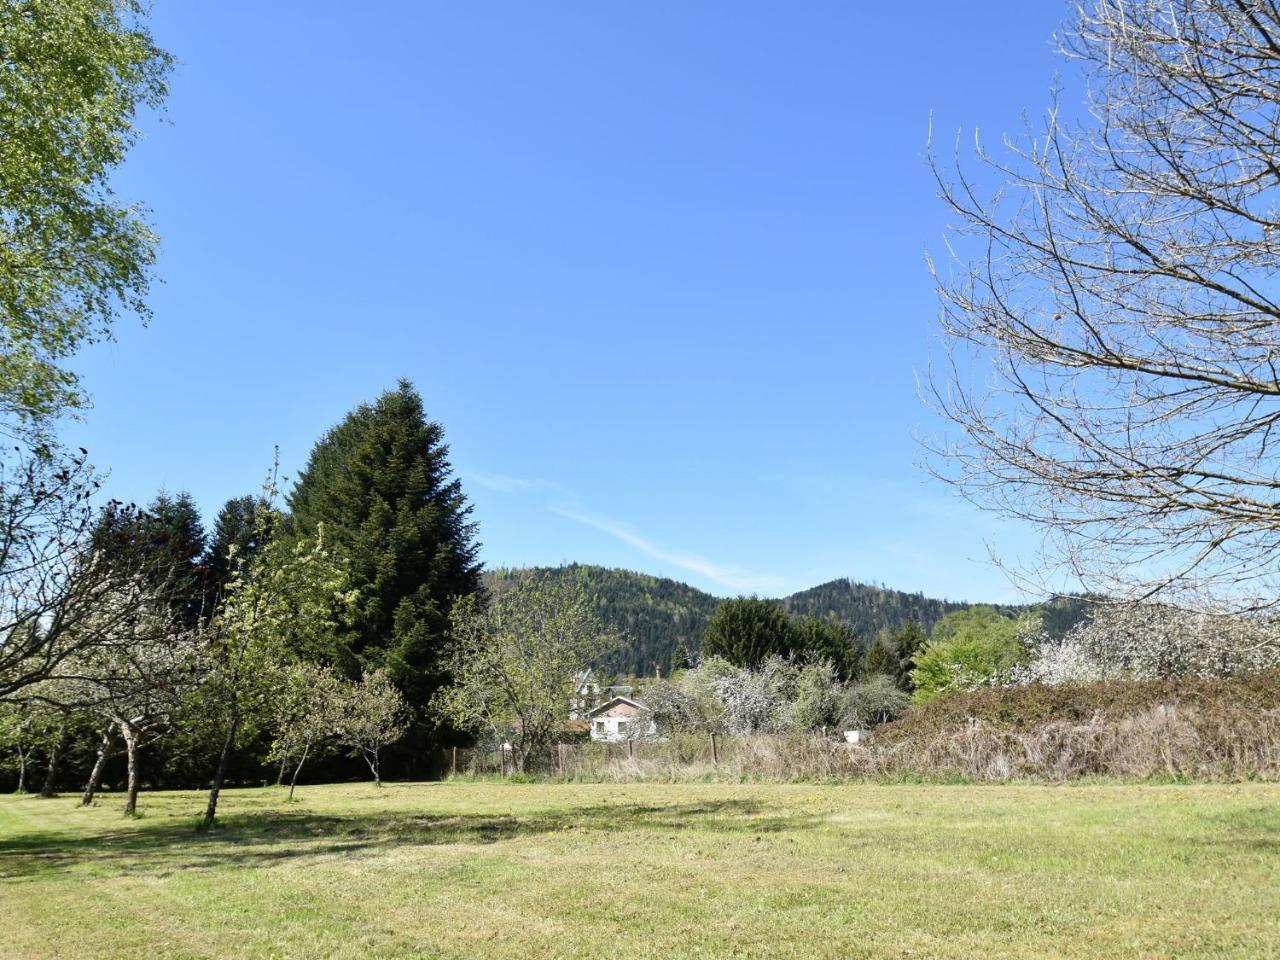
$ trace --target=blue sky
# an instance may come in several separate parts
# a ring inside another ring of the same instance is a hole
[[[1043,109],[1059,63],[1048,44],[1066,6],[1007,2],[888,4],[657,3],[158,2],[153,13],[156,38],[179,58],[165,122],[154,122],[116,181],[120,194],[148,205],[163,243],[150,327],[122,323],[117,342],[88,350],[79,362],[96,407],[67,433],[109,471],[111,495],[145,501],[159,488],[190,491],[210,517],[227,497],[254,490],[279,444],[285,474],[296,473],[316,438],[353,406],[408,376],[422,390],[430,415],[444,424],[491,565],[591,562],[669,575],[719,594],[782,594],[842,575],[952,599],[1011,599],[1015,592],[986,554],[1023,555],[1035,542],[1032,533],[975,511],[919,469],[916,435],[937,429],[915,390],[935,345],[936,306],[923,251],[939,250],[947,219],[922,160],[930,121],[947,142],[962,125],[995,137]]]

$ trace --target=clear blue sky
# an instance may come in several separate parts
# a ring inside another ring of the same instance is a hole
[[[936,304],[922,254],[939,246],[947,220],[922,159],[930,117],[947,142],[962,124],[995,136],[1043,109],[1059,63],[1047,43],[1066,6],[1007,1],[977,4],[709,3],[177,2],[156,2],[155,34],[179,59],[165,123],[153,123],[116,182],[122,195],[148,204],[163,242],[151,327],[124,322],[117,343],[90,350],[79,363],[97,406],[67,433],[111,471],[110,494],[143,502],[159,488],[191,491],[210,518],[226,497],[254,490],[278,443],[285,473],[296,473],[315,439],[351,407],[408,376],[445,429],[491,565],[591,562],[669,575],[721,594],[790,592],[840,575],[958,599],[1007,599],[1014,591],[985,560],[987,541],[1009,556],[1028,549],[1030,533],[976,512],[918,469],[914,433],[936,427],[917,398],[915,377],[935,351]]]

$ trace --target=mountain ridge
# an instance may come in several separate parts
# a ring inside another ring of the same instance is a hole
[[[696,656],[701,650],[703,633],[712,614],[726,600],[674,579],[618,568],[572,563],[557,567],[501,568],[486,572],[488,582],[514,574],[577,581],[593,598],[597,613],[606,626],[622,635],[625,641],[599,664],[603,672],[651,676],[657,668],[666,673],[679,646]],[[992,606],[1012,616],[1034,609],[1042,611],[1048,632],[1062,633],[1079,619],[1083,602],[1069,598],[1027,605],[983,604],[926,597],[922,592],[908,592],[840,577],[774,600],[793,616],[837,620],[848,626],[864,649],[880,629],[893,629],[913,621],[928,631],[946,614],[980,605]]]

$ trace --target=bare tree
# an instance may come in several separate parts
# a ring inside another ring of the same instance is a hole
[[[158,583],[163,579],[140,537],[133,536],[144,515],[133,507],[113,503],[107,506],[112,519],[108,543],[101,512],[91,503],[99,485],[83,451],[69,456],[47,446],[28,450],[18,448],[0,464],[0,700],[25,698],[27,689],[46,680],[79,679],[74,665],[81,654],[100,646],[113,644],[151,601],[147,593],[136,588],[140,582]]]
[[[198,688],[208,670],[200,630],[176,623],[164,601],[157,600],[152,610],[131,620],[129,635],[117,637],[118,642],[101,645],[81,654],[75,662],[77,671],[85,678],[75,685],[84,708],[102,720],[106,730],[94,771],[97,776],[110,744],[110,730],[118,731],[125,747],[127,774],[124,813],[129,817],[136,812],[139,787],[139,754],[142,748],[167,733],[181,713],[188,697]],[[90,804],[95,786],[93,775],[82,802]]]
[[[941,191],[960,223],[949,240],[952,268],[935,267],[950,364],[930,385],[937,404],[965,434],[959,442],[939,441],[935,468],[980,505],[1045,525],[1046,548],[1040,583],[1078,580],[1086,589],[1137,597],[1214,594],[1241,609],[1275,604],[1280,578],[1280,481],[1272,440],[1280,415],[1280,290],[1276,282],[1280,251],[1280,9],[1272,0],[1086,0],[1061,41],[1061,52],[1084,69],[1090,110],[1084,122],[1069,122],[1055,102],[1042,129],[1006,143],[999,157],[978,149],[982,173],[934,168]]]

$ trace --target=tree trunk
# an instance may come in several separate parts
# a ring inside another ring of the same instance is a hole
[[[225,778],[230,756],[234,749],[240,716],[238,702],[233,702],[228,723],[227,732],[210,792],[207,806],[201,828],[207,830],[213,826],[216,816],[218,800]]]
[[[374,777],[375,784],[378,788],[382,786],[379,767],[379,749],[363,750],[366,761]]]
[[[307,758],[311,744],[309,742],[304,746],[304,751],[292,777],[289,790],[288,800],[292,801],[297,780],[300,772]]]
[[[112,736],[112,729],[109,725],[104,731],[96,759],[82,796],[81,805],[86,806],[92,805],[107,760],[109,756]]]
[[[20,741],[17,746],[19,765],[18,785],[15,792],[23,795],[26,791],[26,772],[27,766],[26,757],[26,753]]]
[[[50,753],[45,781],[39,795],[43,798],[52,798],[55,794],[56,781],[62,754],[67,736],[65,722],[59,726],[59,731]]]
[[[125,740],[127,760],[127,782],[126,801],[124,810],[125,816],[133,816],[136,812],[138,790],[137,745],[137,735],[131,726],[126,725],[122,729],[122,734]]]
[[[282,757],[280,763],[278,771],[277,780],[275,785],[278,787],[282,785],[284,775],[287,763],[287,757]]]

